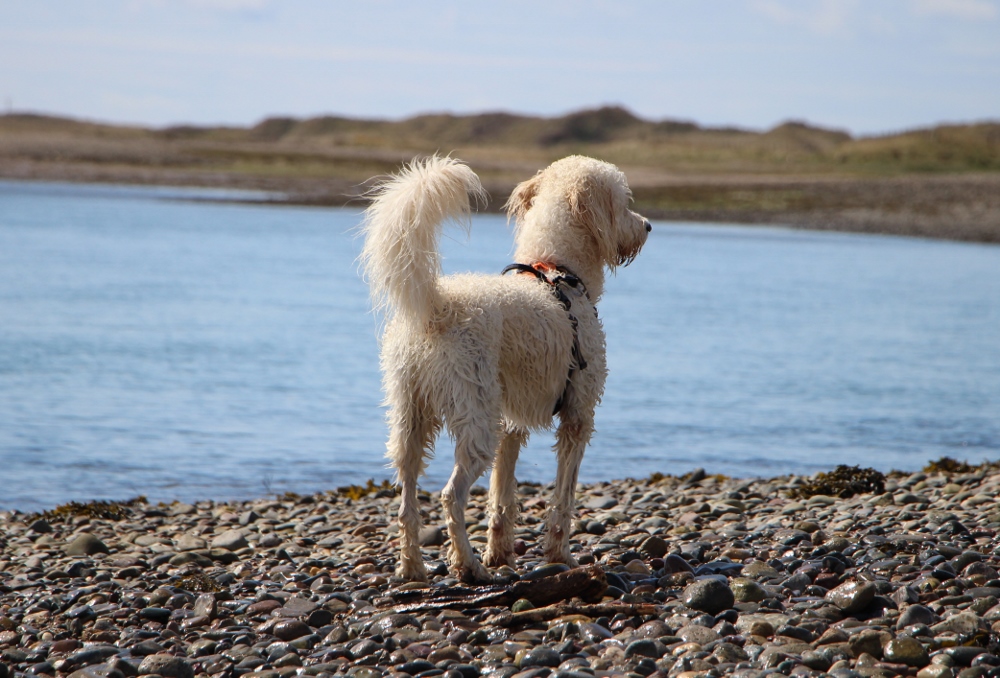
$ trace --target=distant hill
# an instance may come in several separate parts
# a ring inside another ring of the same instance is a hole
[[[807,227],[926,235],[1000,243],[1000,122],[946,125],[863,138],[794,120],[765,131],[706,127],[683,120],[646,120],[621,107],[606,107],[554,117],[527,116],[498,112],[471,115],[427,114],[396,121],[324,116],[310,118],[272,117],[248,127],[175,126],[160,128],[114,125],[29,113],[0,115],[0,178],[171,184],[262,189],[286,194],[288,201],[304,204],[361,204],[368,178],[391,172],[417,154],[451,153],[471,163],[493,196],[489,207],[496,210],[514,185],[553,160],[577,152],[617,163],[629,177],[637,208],[652,217],[668,219],[791,224]]]
[[[793,120],[764,132],[732,128],[703,127],[693,122],[673,120],[647,121],[620,107],[606,107],[549,118],[499,112],[469,115],[427,114],[396,121],[358,119],[334,116],[308,118],[272,117],[248,128],[179,126],[158,129],[111,125],[36,114],[11,114],[0,117],[0,134],[40,133],[121,140],[147,139],[186,142],[272,144],[275,148],[314,145],[319,149],[390,149],[406,153],[459,151],[466,148],[518,150],[539,158],[557,157],[568,152],[588,152],[624,164],[705,172],[743,172],[896,173],[1000,171],[1000,122],[959,125],[946,125],[891,134],[856,138],[843,131],[826,129]]]

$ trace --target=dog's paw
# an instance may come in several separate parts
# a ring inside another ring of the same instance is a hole
[[[516,556],[513,551],[507,552],[499,552],[493,553],[488,548],[483,557],[484,562],[487,567],[496,568],[506,565],[514,568],[516,561]]]
[[[563,563],[567,565],[571,568],[575,568],[579,566],[578,562],[568,551],[564,552],[546,553],[546,562],[551,563]]]
[[[398,577],[408,581],[414,581],[425,582],[429,580],[428,574],[422,563],[401,562],[395,570],[395,575]]]
[[[469,584],[489,584],[493,583],[493,577],[487,569],[482,564],[477,561],[474,565],[459,568],[455,574],[460,581]]]

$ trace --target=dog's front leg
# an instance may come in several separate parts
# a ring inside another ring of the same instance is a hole
[[[578,415],[564,412],[560,425],[556,433],[557,475],[550,508],[547,515],[547,533],[545,547],[545,556],[548,562],[562,562],[576,567],[576,560],[570,555],[569,536],[571,521],[575,511],[575,492],[580,466],[586,446],[593,431],[593,415],[582,417]]]
[[[527,440],[528,433],[521,429],[512,429],[505,433],[498,449],[491,480],[488,505],[489,522],[488,544],[483,561],[490,567],[498,567],[502,565],[514,566],[515,558],[513,547],[515,526],[519,512],[517,503],[515,470],[520,450]]]

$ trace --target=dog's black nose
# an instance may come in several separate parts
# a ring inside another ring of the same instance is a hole
[[[645,222],[645,227],[647,232],[651,232],[652,231],[652,227],[650,222],[648,221]]]

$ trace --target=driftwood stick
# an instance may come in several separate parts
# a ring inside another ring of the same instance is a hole
[[[656,615],[662,610],[661,606],[647,603],[636,603],[606,602],[608,603],[586,604],[560,603],[516,613],[502,613],[494,616],[487,620],[488,624],[507,627],[550,621],[562,616],[576,614],[594,618],[604,616],[613,616],[620,613],[631,615],[647,616]]]
[[[576,597],[586,601],[599,601],[608,586],[603,569],[596,564],[572,569],[552,576],[539,579],[517,581],[510,585],[475,587],[455,587],[439,591],[427,590],[427,597],[417,602],[393,605],[393,610],[397,612],[424,612],[442,609],[464,609],[482,607],[508,606],[520,599],[526,599],[539,607]],[[418,592],[407,592],[412,595]]]

